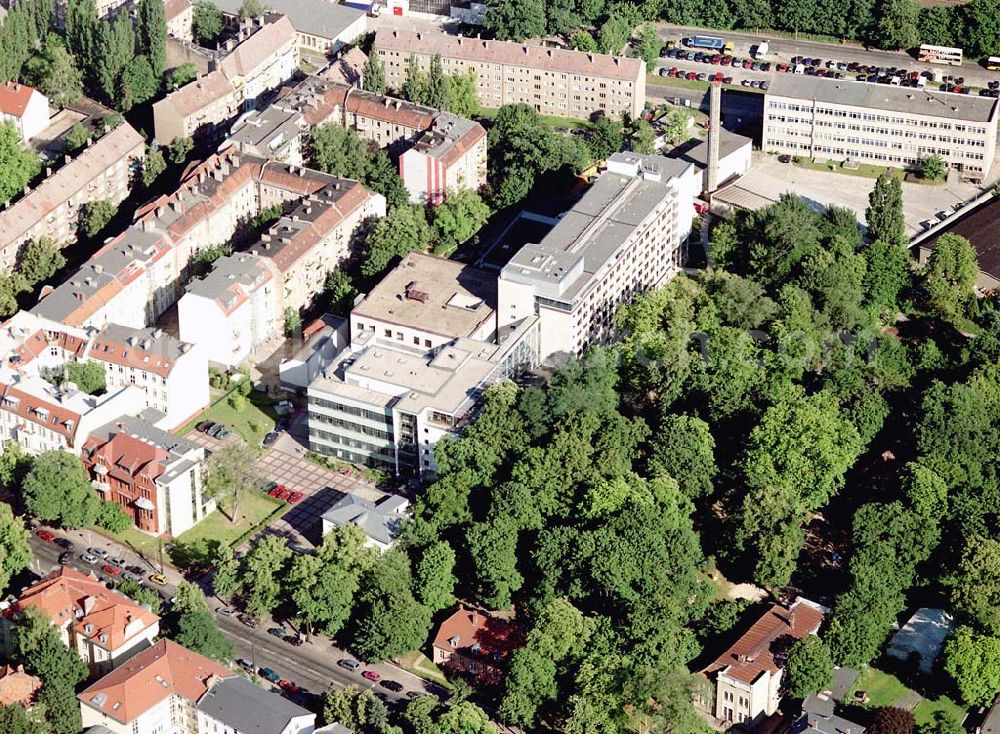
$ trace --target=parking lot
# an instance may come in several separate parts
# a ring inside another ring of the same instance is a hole
[[[850,60],[794,55],[784,59],[772,53],[755,57],[680,47],[665,50],[655,73],[669,83],[670,78],[703,81],[714,81],[766,91],[775,74],[790,73],[826,78],[909,87],[938,91],[967,94],[996,98],[1000,97],[1000,74],[994,74],[995,78],[987,78],[988,73],[967,72],[947,66],[938,66],[900,59],[898,65],[883,66]]]

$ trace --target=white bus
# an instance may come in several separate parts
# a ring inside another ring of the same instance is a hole
[[[990,56],[987,60],[986,66],[988,70],[995,71],[1000,71],[1000,56]]]
[[[918,60],[922,62],[956,65],[954,66],[961,66],[963,59],[963,50],[959,48],[945,47],[924,44],[919,47]]]

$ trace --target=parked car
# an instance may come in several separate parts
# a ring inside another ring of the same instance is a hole
[[[58,560],[59,565],[67,565],[71,562],[72,558],[72,553],[65,551],[59,555]]]
[[[397,693],[403,690],[403,686],[399,682],[392,680],[382,680],[379,685],[389,690]]]
[[[113,565],[117,566],[120,568],[126,568],[126,563],[125,559],[121,558],[113,558],[115,557],[109,559],[109,562]]]
[[[658,75],[661,77],[665,77],[669,76],[669,70],[666,68],[660,68],[658,71]]]
[[[243,658],[237,658],[235,662],[242,668],[249,673],[253,670],[253,666],[251,662]]]
[[[298,634],[287,634],[283,637],[284,641],[293,646],[297,647],[301,646],[303,642],[301,638]]]
[[[362,677],[373,682],[379,680],[380,674],[372,670],[366,670],[362,672]]]
[[[70,551],[74,550],[75,546],[73,542],[65,538],[58,537],[53,541],[65,550]]]
[[[219,434],[226,431],[225,427],[221,424],[213,424],[206,432],[208,436],[215,438],[220,438]]]
[[[282,416],[277,422],[275,427],[275,431],[280,433],[281,432],[287,431],[290,425],[290,419],[286,416]]]
[[[53,532],[46,530],[42,529],[37,531],[36,531],[35,535],[44,542],[53,543],[55,542],[55,536]]]
[[[270,682],[276,684],[280,683],[281,677],[272,669],[268,667],[263,667],[258,670],[261,677]]]
[[[262,446],[267,447],[272,446],[277,440],[280,435],[276,432],[272,431],[265,434],[261,442]],[[661,69],[660,71],[662,72],[665,70]]]
[[[196,430],[203,433],[207,433],[213,428],[218,425],[212,421],[205,420],[207,421],[202,421],[196,424]]]
[[[298,693],[302,689],[297,684],[290,680],[281,680],[278,685],[284,691],[290,694]]]
[[[137,582],[135,583],[140,583],[142,579],[139,577],[127,571],[122,573],[122,579]]]
[[[283,498],[287,494],[289,490],[285,486],[281,484],[275,484],[268,492],[269,496],[277,498]]]
[[[269,634],[278,638],[284,638],[285,632],[283,628],[279,627],[272,627],[267,630],[268,634]]]
[[[294,504],[301,500],[303,496],[304,496],[302,492],[296,491],[289,491],[284,498],[289,504]]]
[[[231,609],[227,607],[220,606],[215,609],[216,613],[222,616],[231,617],[235,615],[235,612]]]
[[[337,664],[341,667],[349,670],[354,671],[361,667],[360,663],[353,659],[347,658],[345,659],[340,659]]]
[[[255,618],[246,614],[240,614],[238,617],[239,621],[245,625],[251,628],[256,628],[260,622]]]
[[[118,567],[110,564],[106,564],[102,566],[102,571],[107,574],[112,576],[116,576],[121,574],[121,569]]]
[[[159,586],[163,586],[167,584],[168,580],[166,576],[158,573],[150,576],[148,580],[152,583]]]
[[[90,565],[94,565],[99,562],[99,558],[96,556],[89,553],[85,553],[80,556],[82,561]]]
[[[145,569],[137,565],[127,566],[127,570],[132,574],[140,578],[144,578],[146,573]]]

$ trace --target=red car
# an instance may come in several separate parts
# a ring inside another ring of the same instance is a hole
[[[281,680],[278,685],[283,690],[291,694],[297,693],[302,689],[297,684],[290,680]]]
[[[697,73],[693,72],[687,72],[686,76],[684,77],[688,80],[695,80],[697,77]]]
[[[303,498],[303,493],[296,491],[289,491],[287,495],[283,498],[289,503],[294,504]]]
[[[376,681],[381,677],[377,672],[370,670],[366,670],[362,672],[362,676],[368,680],[372,681]]]
[[[109,575],[114,576],[121,574],[121,570],[119,567],[108,564],[102,565],[102,571]]]
[[[45,530],[39,530],[35,533],[37,537],[46,542],[53,543],[55,542],[55,536],[52,532]]]
[[[279,484],[271,489],[268,494],[272,497],[282,499],[289,492],[288,488],[281,484]]]

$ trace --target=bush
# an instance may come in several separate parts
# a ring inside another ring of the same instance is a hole
[[[112,502],[102,502],[98,511],[96,522],[98,526],[107,530],[113,533],[122,533],[132,526],[132,520],[129,516],[119,504]]]
[[[868,734],[912,734],[915,724],[915,720],[913,714],[905,709],[891,706],[886,706],[880,708],[876,711],[871,724],[867,730]]]
[[[246,397],[238,393],[234,393],[229,397],[228,402],[231,407],[237,412],[242,412],[246,409],[248,401]]]

